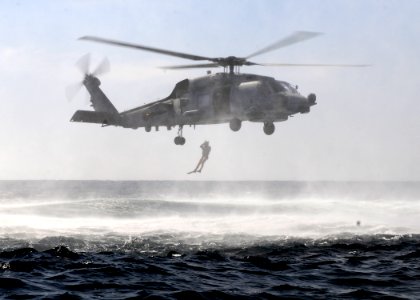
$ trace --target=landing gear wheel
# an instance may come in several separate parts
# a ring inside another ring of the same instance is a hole
[[[265,125],[264,126],[263,128],[264,132],[266,135],[270,135],[274,133],[275,129],[275,127],[273,123],[271,122],[267,122],[263,124]]]
[[[231,120],[230,119],[229,125],[231,130],[235,132],[240,130],[241,126],[241,120],[240,120],[236,118],[235,118]]]
[[[177,135],[174,139],[174,143],[177,145],[184,145],[186,141],[187,140],[183,137],[182,136],[182,126],[180,126],[178,130],[178,137]]]
[[[146,132],[150,132],[151,130],[151,126],[145,126],[145,130]]]
[[[178,136],[174,138],[174,143],[177,145],[184,145],[186,141],[186,139],[184,137]]]

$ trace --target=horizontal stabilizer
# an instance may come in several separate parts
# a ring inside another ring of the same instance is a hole
[[[115,115],[108,113],[104,112],[90,111],[79,110],[75,112],[70,121],[73,122],[81,122],[92,123],[96,123],[104,125],[116,125],[118,122]]]

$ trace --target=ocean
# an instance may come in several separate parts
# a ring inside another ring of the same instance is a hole
[[[0,181],[0,294],[3,299],[304,299],[420,299],[420,182],[255,182],[145,181]]]

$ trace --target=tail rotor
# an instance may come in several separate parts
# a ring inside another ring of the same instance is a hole
[[[91,61],[91,57],[90,53],[87,53],[78,59],[78,60],[75,64],[82,74],[85,75],[89,73]]]
[[[85,81],[89,78],[95,78],[98,76],[108,73],[110,70],[110,63],[108,59],[104,58],[90,74],[91,56],[89,52],[80,58],[76,63],[76,66],[84,76],[83,80],[77,83],[69,85],[66,89],[65,93],[68,100],[69,101],[73,100],[79,92],[83,85]]]
[[[95,77],[106,74],[107,73],[110,71],[110,63],[108,59],[108,58],[105,57],[96,68],[91,75]]]

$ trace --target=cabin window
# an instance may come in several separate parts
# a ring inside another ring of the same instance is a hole
[[[205,108],[210,106],[211,104],[211,99],[210,95],[206,93],[207,94],[199,94],[198,97],[198,107],[201,108]]]

